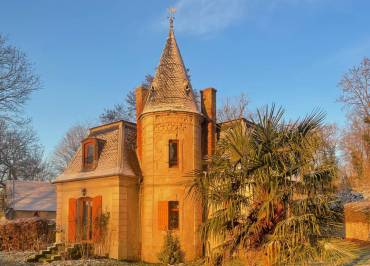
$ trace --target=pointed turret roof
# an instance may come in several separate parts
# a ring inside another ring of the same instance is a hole
[[[142,114],[146,113],[160,111],[183,111],[199,113],[194,95],[189,78],[178,47],[174,33],[173,24],[173,17],[170,17],[170,28],[169,33],[164,50],[163,51],[150,89],[148,95]]]

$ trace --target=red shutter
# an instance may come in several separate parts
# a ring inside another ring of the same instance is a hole
[[[162,231],[167,231],[168,229],[168,201],[160,201],[158,204],[158,229]]]
[[[100,239],[101,235],[100,220],[102,213],[102,196],[97,196],[93,198],[92,205],[92,212],[93,232],[93,240],[94,242],[98,242]]]
[[[73,198],[70,198],[69,201],[69,205],[68,224],[68,241],[72,243],[74,243],[76,240],[76,230],[77,218],[76,214],[77,210],[77,200]]]

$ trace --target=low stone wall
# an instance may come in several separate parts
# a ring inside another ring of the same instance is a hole
[[[370,230],[370,201],[361,201],[357,202],[349,203],[344,205],[345,227],[345,235],[346,239],[354,239],[366,241],[370,240],[369,236]]]
[[[46,248],[50,244],[55,242],[55,221],[35,217],[33,218],[24,218],[13,220],[4,221],[0,222],[0,250],[6,251],[17,250],[38,250]]]

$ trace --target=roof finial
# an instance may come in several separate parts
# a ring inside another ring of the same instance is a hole
[[[168,8],[169,17],[168,15],[170,26],[170,30],[173,31],[174,27],[173,23],[174,21],[174,14],[176,13],[176,9],[177,8],[172,7]]]

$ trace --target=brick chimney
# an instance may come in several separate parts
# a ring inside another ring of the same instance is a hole
[[[141,119],[139,118],[143,110],[145,103],[146,98],[148,93],[148,89],[141,86],[140,86],[135,89],[136,102],[136,115],[137,135],[137,151],[139,162],[141,162],[142,152],[142,130]]]
[[[212,88],[206,88],[201,91],[201,112],[205,115],[206,119],[203,125],[202,130],[202,144],[203,156],[211,157],[215,150],[216,138],[216,89]]]

